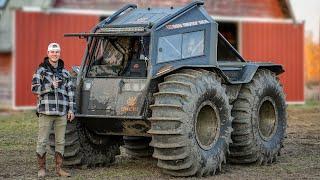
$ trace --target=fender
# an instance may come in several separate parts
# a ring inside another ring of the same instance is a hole
[[[205,66],[201,65],[195,66],[181,66],[176,67],[168,65],[163,68],[162,67],[159,71],[152,79],[157,79],[173,73],[179,70],[188,68],[191,69],[195,68],[197,69],[201,68],[210,71],[214,72],[212,71],[218,72],[227,84],[242,84],[249,83],[252,79],[258,69],[267,69],[273,72],[277,75],[281,74],[285,72],[282,65],[275,64],[269,63],[240,63],[241,66],[235,67],[221,66],[217,67],[213,66]]]

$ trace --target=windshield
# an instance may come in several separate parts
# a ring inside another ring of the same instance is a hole
[[[87,73],[87,77],[109,77],[126,76],[145,77],[147,69],[149,45],[149,38],[143,37],[96,37],[92,42],[92,47],[90,51],[89,60],[90,61],[89,68]]]

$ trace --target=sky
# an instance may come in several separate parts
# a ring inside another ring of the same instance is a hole
[[[305,21],[305,32],[308,34],[312,33],[312,35],[314,42],[318,42],[319,44],[319,39],[320,29],[319,31],[320,23],[320,0],[290,0],[295,16],[298,21]]]

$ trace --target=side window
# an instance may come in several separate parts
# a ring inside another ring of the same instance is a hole
[[[224,39],[222,39],[219,35],[218,37],[217,54],[217,60],[220,61],[241,61],[230,48],[228,44],[226,43]]]
[[[181,34],[177,34],[177,35],[166,36],[162,37],[159,38],[158,47],[158,63],[167,62],[169,61],[181,59],[181,46],[182,36]]]
[[[182,58],[186,58],[193,57],[197,56],[204,55],[204,31],[200,31],[196,32],[188,33],[183,34],[182,53]]]
[[[157,62],[160,63],[183,59],[193,57],[204,55],[204,31],[198,31],[194,32],[160,37],[159,40],[158,45],[158,49]]]

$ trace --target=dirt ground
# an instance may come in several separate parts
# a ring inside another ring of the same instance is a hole
[[[214,176],[203,179],[320,179],[320,102],[314,103],[303,105],[288,106],[288,122],[287,137],[281,154],[276,163],[267,166],[249,165],[235,165],[227,163],[221,172]],[[1,113],[0,118],[0,179],[35,179],[37,170],[35,151],[35,145],[37,133],[37,120],[33,112],[29,111],[19,112]],[[163,175],[156,165],[156,160],[151,158],[141,159],[132,159],[122,152],[113,165],[109,167],[81,168],[69,169],[73,175],[73,179],[168,179],[173,178],[167,175]],[[49,156],[48,162],[49,176],[47,179],[57,179],[54,173],[54,166],[52,156]]]

